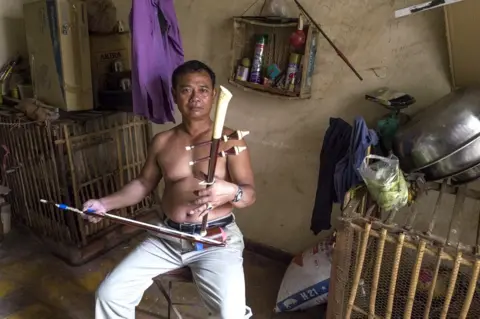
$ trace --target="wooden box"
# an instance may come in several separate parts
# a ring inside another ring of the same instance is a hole
[[[273,64],[277,65],[281,72],[280,76],[286,71],[288,64],[291,51],[289,37],[297,28],[299,19],[275,20],[259,17],[236,17],[233,19],[234,27],[232,50],[231,72],[229,81],[232,85],[242,88],[246,91],[258,92],[265,95],[289,99],[307,99],[311,97],[312,77],[314,69],[318,39],[318,32],[315,27],[311,26],[306,18],[304,20],[304,30],[306,37],[305,45],[303,50],[299,52],[301,56],[297,78],[299,82],[293,92],[285,89],[283,84],[281,88],[239,80],[236,78],[237,68],[240,64],[243,58],[249,58],[253,64],[256,36],[262,34],[267,36],[267,40],[264,51],[264,57],[262,67],[263,72],[269,66]]]
[[[92,90],[92,86],[88,24],[86,20],[87,8],[85,1],[75,0],[61,0],[49,1],[44,0],[25,3],[23,9],[27,44],[34,92],[37,98],[44,103],[58,107],[65,111],[83,111],[93,109],[94,105]]]

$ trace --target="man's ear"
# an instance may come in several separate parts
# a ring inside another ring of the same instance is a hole
[[[179,104],[177,102],[176,91],[172,86],[171,93],[172,91],[172,96],[175,104]]]
[[[215,87],[213,89],[213,98],[216,98],[217,94],[217,91]]]

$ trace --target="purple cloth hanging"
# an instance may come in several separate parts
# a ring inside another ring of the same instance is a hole
[[[174,104],[171,92],[171,77],[175,68],[184,62],[184,53],[177,18],[175,12],[173,0],[133,0],[130,15],[130,28],[132,35],[132,82],[133,110],[135,114],[144,116],[156,124],[163,124],[169,122],[175,123],[174,114]]]

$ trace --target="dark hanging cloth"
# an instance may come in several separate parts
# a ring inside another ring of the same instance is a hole
[[[377,145],[379,140],[377,133],[373,130],[368,128],[363,117],[357,116],[354,122],[354,126],[348,151],[344,157],[336,166],[334,176],[334,185],[337,199],[339,203],[343,203],[345,195],[350,189],[363,183],[363,180],[359,172],[359,169],[367,153],[369,147],[373,147]]]
[[[339,118],[330,118],[330,124],[325,135],[322,148],[320,155],[320,168],[318,178],[316,196],[311,221],[311,229],[316,236],[319,233],[323,230],[329,230],[331,227],[331,217],[333,202],[340,202],[335,193],[334,182],[335,167],[340,160],[345,157],[349,149],[350,141],[353,129],[351,125]]]

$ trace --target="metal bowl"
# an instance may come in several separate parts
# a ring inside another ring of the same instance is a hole
[[[451,178],[451,184],[454,185],[460,185],[469,183],[479,178],[480,178],[480,163],[475,166],[464,171],[456,175]]]
[[[480,162],[480,87],[470,87],[455,90],[417,115],[405,126],[400,128],[393,140],[393,152],[399,158],[401,169],[407,173],[419,171],[423,172],[428,180],[436,180],[457,174],[475,165]]]
[[[422,169],[421,172],[425,174],[426,180],[431,181],[439,180],[450,177],[470,169],[474,165],[480,163],[480,134],[472,143],[460,149],[438,162]]]

